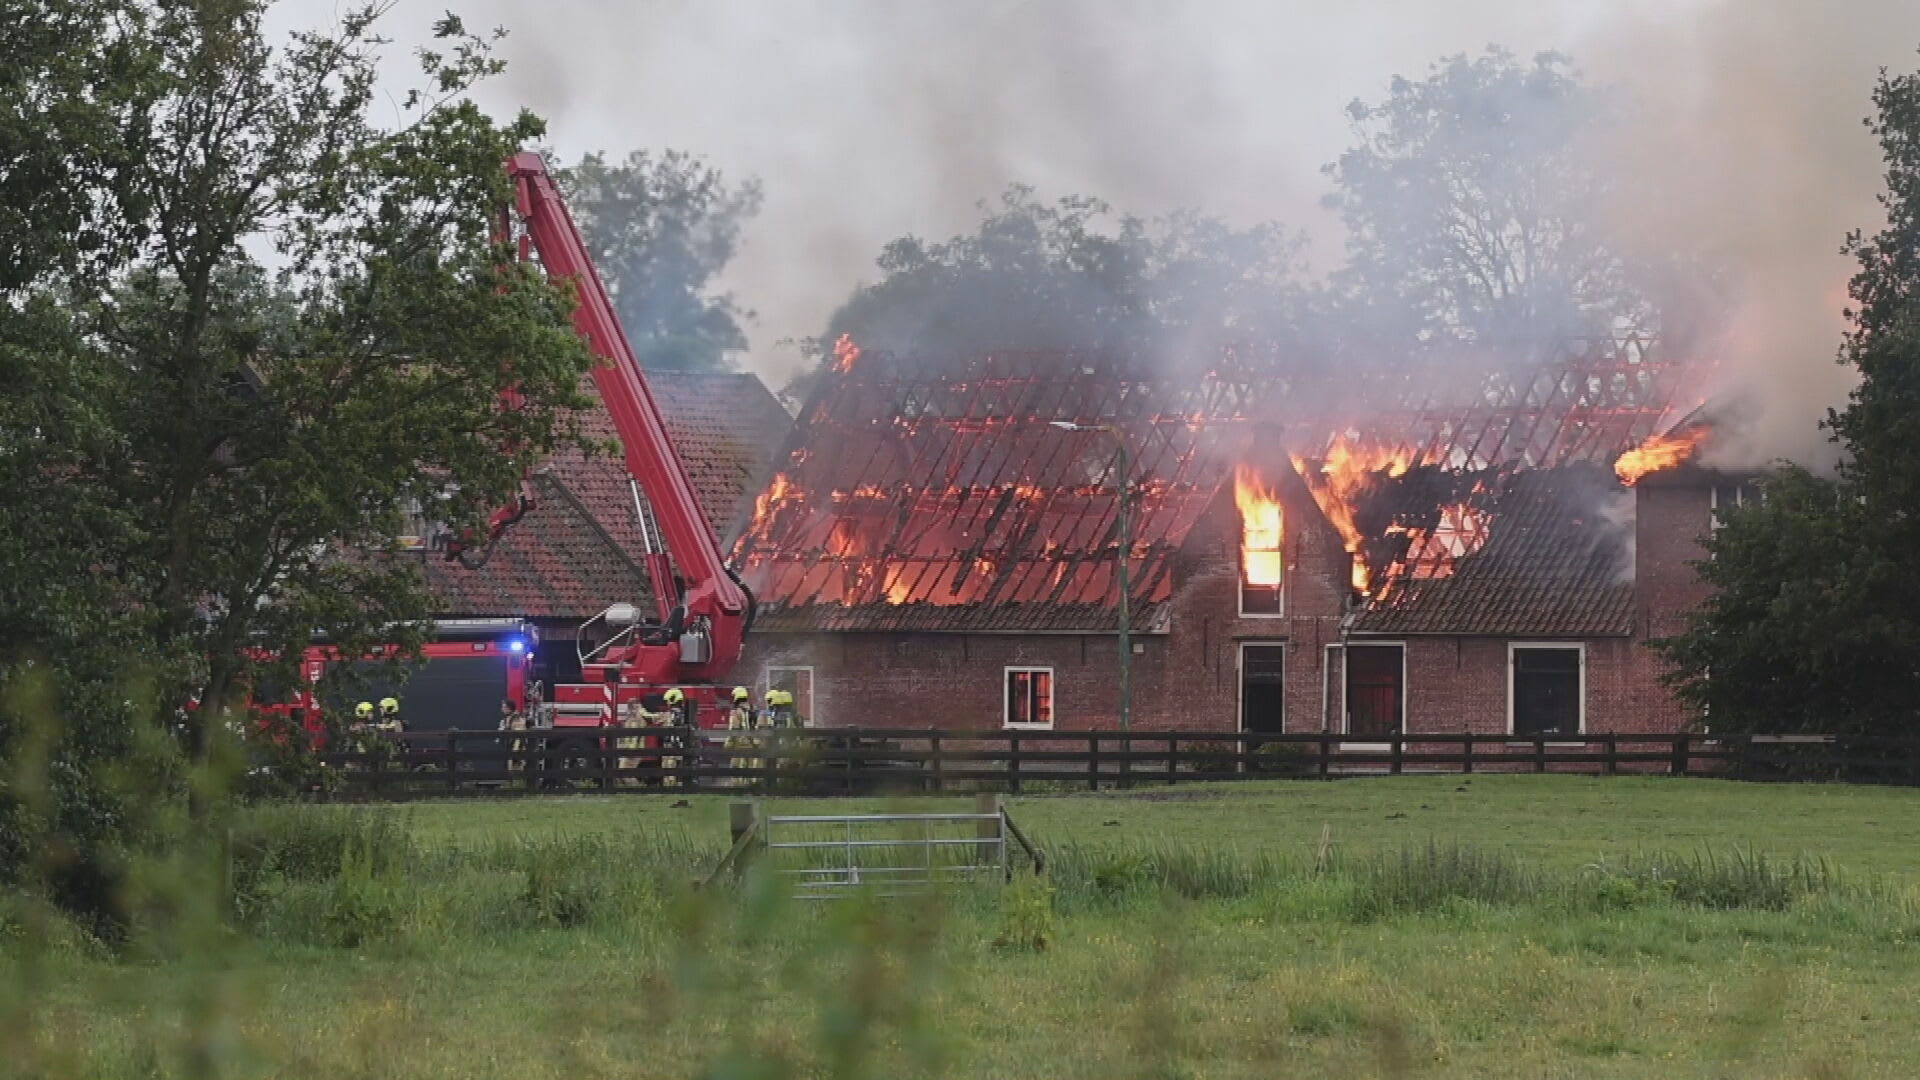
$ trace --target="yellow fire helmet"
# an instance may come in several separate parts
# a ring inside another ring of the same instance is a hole
[[[374,712],[374,707],[371,702],[363,701],[356,704],[354,711],[357,718],[371,718]]]
[[[744,703],[749,701],[751,696],[749,690],[745,687],[734,687],[731,693],[731,698],[734,703]]]
[[[386,697],[381,700],[379,704],[380,711],[384,715],[392,715],[398,713],[400,706],[399,701],[393,697]]]
[[[766,703],[770,706],[791,706],[793,702],[793,695],[790,691],[778,690],[769,690],[766,696]]]
[[[683,703],[685,699],[685,694],[680,688],[675,687],[667,690],[663,696],[665,702],[669,705],[678,705]]]

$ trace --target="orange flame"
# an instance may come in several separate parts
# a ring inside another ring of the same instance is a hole
[[[1664,436],[1657,435],[1619,456],[1614,466],[1615,473],[1625,485],[1632,486],[1646,474],[1676,467],[1692,458],[1705,434],[1704,429]]]
[[[1235,503],[1241,517],[1243,532],[1241,546],[1243,572],[1249,585],[1274,587],[1281,584],[1282,568],[1283,508],[1277,497],[1252,468],[1242,465],[1235,469]]]
[[[1410,531],[1412,535],[1403,566],[1398,569],[1408,571],[1408,576],[1418,579],[1451,577],[1457,559],[1474,554],[1484,546],[1488,538],[1488,516],[1481,510],[1463,502],[1442,506],[1438,521],[1431,531],[1418,529]]]
[[[854,343],[849,334],[842,333],[836,340],[833,347],[834,370],[843,375],[852,371],[861,354],[861,348]]]
[[[1344,547],[1353,558],[1351,585],[1364,595],[1370,591],[1371,574],[1363,553],[1363,537],[1355,519],[1357,501],[1376,485],[1383,474],[1388,478],[1397,478],[1409,471],[1417,459],[1414,451],[1406,447],[1356,447],[1344,434],[1335,438],[1318,468],[1314,469],[1305,458],[1295,454],[1292,460],[1326,518],[1341,535]]]
[[[753,519],[749,530],[759,532],[767,525],[770,513],[776,505],[786,500],[792,489],[791,483],[783,471],[774,475],[767,490],[755,498]]]

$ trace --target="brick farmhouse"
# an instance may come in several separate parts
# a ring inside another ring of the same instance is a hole
[[[936,364],[874,354],[830,371],[803,410],[735,538],[736,563],[762,603],[740,680],[793,689],[813,725],[1056,730],[1111,729],[1120,719],[1119,562],[1126,532],[1133,726],[1139,730],[1335,732],[1354,736],[1472,731],[1569,738],[1585,733],[1674,731],[1693,719],[1664,687],[1650,639],[1678,630],[1704,595],[1692,569],[1717,504],[1750,496],[1742,474],[1681,465],[1623,486],[1612,469],[1620,454],[1672,428],[1697,401],[1702,372],[1661,358],[1656,341],[1577,342],[1523,372],[1498,370],[1415,393],[1397,382],[1370,388],[1368,416],[1339,416],[1259,357],[1216,356],[1187,370],[1107,355],[1027,352]],[[1256,529],[1260,506],[1278,506],[1278,536]],[[1133,496],[1124,528],[1119,497],[1123,476]]]

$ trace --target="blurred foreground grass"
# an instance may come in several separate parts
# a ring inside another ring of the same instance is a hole
[[[989,1076],[1886,1077],[1920,1075],[1919,893],[1904,843],[1920,822],[1920,800],[1905,792],[1833,787],[1768,788],[1699,782],[1510,777],[1387,780],[1015,800],[1015,816],[1056,859],[1051,879],[919,900],[798,906],[762,878],[701,895],[685,886],[725,846],[724,800],[644,796],[434,804],[394,809],[271,808],[238,822],[230,872],[177,868],[176,893],[212,903],[224,878],[231,910],[170,909],[116,957],[29,906],[9,917],[0,997],[0,1076],[579,1077]]]

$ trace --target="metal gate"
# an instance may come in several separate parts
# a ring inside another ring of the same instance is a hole
[[[832,899],[866,887],[883,896],[911,895],[935,887],[989,880],[1006,881],[1010,875],[1008,842],[1009,824],[1002,810],[953,813],[850,814],[842,815],[765,815],[758,834],[767,866],[792,880],[796,899]]]

